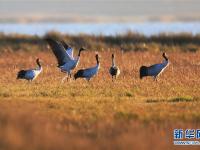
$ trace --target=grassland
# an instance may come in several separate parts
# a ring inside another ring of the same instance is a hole
[[[71,81],[61,84],[61,80],[64,76],[56,66],[56,61],[53,55],[44,42],[37,39],[35,43],[30,38],[25,38],[24,43],[21,38],[17,43],[16,37],[13,37],[14,44],[9,45],[12,41],[12,37],[7,37],[8,39],[1,40],[0,71],[1,72],[0,85],[0,149],[26,150],[36,149],[40,150],[53,149],[115,149],[199,149],[198,146],[183,147],[173,146],[173,129],[178,128],[200,128],[200,81],[199,77],[200,67],[200,55],[198,44],[193,41],[182,44],[174,45],[162,44],[160,41],[153,44],[161,48],[156,52],[150,46],[154,42],[145,43],[148,50],[128,51],[124,52],[120,51],[119,45],[111,44],[111,48],[104,42],[103,50],[98,48],[98,46],[88,46],[95,51],[90,50],[82,52],[81,60],[78,69],[89,66],[95,65],[95,60],[94,55],[97,50],[100,55],[101,68],[98,75],[89,83],[84,80]],[[165,48],[176,47],[181,50],[173,51],[167,49],[170,61],[170,65],[160,77],[158,82],[154,82],[150,77],[140,81],[138,70],[141,65],[148,65],[162,61],[160,49]],[[35,67],[35,60],[37,57],[41,58],[44,69],[43,73],[36,80],[31,83],[26,81],[16,80],[16,73],[21,69]],[[113,51],[116,55],[116,61],[121,70],[121,74],[117,80],[113,83],[108,73],[111,62],[110,58]],[[193,42],[197,50],[191,52],[182,50],[183,45],[187,46]],[[27,50],[23,50],[26,46]]]

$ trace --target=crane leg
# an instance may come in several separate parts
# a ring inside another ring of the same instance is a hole
[[[158,82],[156,81],[158,81],[157,76],[154,76],[154,81]]]
[[[115,75],[115,79],[117,79],[117,75]]]
[[[65,79],[67,78],[68,81],[68,75],[67,75],[62,79],[61,83],[64,83]]]
[[[72,75],[73,74],[69,73],[67,79],[67,81],[71,81]]]

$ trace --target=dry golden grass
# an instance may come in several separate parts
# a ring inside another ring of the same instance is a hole
[[[200,53],[167,52],[171,63],[164,73],[160,76],[158,82],[154,82],[152,78],[147,78],[140,81],[138,70],[141,65],[147,65],[162,62],[161,52],[128,52],[123,54],[118,51],[107,50],[104,52],[99,52],[100,56],[101,67],[99,73],[90,83],[81,79],[61,84],[61,80],[64,76],[56,66],[56,60],[51,52],[48,50],[43,52],[35,52],[27,53],[22,51],[11,53],[3,53],[0,57],[1,72],[0,85],[0,149],[26,150],[37,149],[45,150],[46,149],[110,149],[159,149],[199,149],[199,147],[181,147],[173,145],[173,129],[178,128],[199,128],[200,122],[200,80],[199,76],[200,68]],[[16,75],[19,70],[34,67],[36,57],[42,58],[44,70],[37,80],[30,83],[20,80],[16,80]],[[112,82],[108,72],[111,62],[111,54],[113,51],[116,55],[116,61],[121,70],[121,74],[115,83]],[[83,51],[78,69],[95,65],[95,52],[89,51]]]

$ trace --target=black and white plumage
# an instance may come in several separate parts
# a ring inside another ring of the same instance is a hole
[[[166,55],[166,53],[163,53],[164,60],[163,62],[159,64],[155,64],[151,66],[147,67],[148,66],[141,66],[140,69],[140,79],[141,79],[146,76],[151,76],[156,80],[159,75],[164,71],[169,64],[169,61]]]
[[[38,66],[36,69],[24,70],[19,71],[17,75],[17,79],[25,79],[30,81],[35,80],[42,71],[43,69],[40,63],[39,57],[38,59],[37,57],[36,62]]]
[[[71,71],[75,68],[76,68],[80,60],[80,55],[83,50],[85,50],[85,49],[81,47],[78,54],[78,57],[76,58],[73,57],[73,49],[67,45],[63,40],[63,42],[59,42],[50,38],[47,38],[46,40],[50,46],[53,52],[56,57],[58,62],[58,66],[61,70],[62,72],[67,73],[67,74],[68,75],[62,79],[62,83],[64,81],[66,77],[68,78],[69,76],[71,79]]]
[[[97,62],[96,66],[89,68],[85,69],[81,69],[76,72],[74,76],[75,81],[77,78],[84,78],[88,81],[94,76],[97,74],[100,67],[99,57],[97,53],[95,57],[96,57],[96,62]]]
[[[109,72],[112,77],[112,82],[114,77],[115,77],[115,79],[119,76],[120,72],[120,70],[118,66],[116,66],[115,61],[115,56],[116,55],[112,54],[112,65],[109,70]]]

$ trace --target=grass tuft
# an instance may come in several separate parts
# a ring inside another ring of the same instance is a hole
[[[126,112],[118,112],[114,114],[114,118],[117,120],[125,120],[123,121],[137,120],[139,118],[137,114]]]
[[[197,99],[192,97],[175,97],[177,98],[173,98],[167,101],[171,102],[192,102],[197,101]]]

